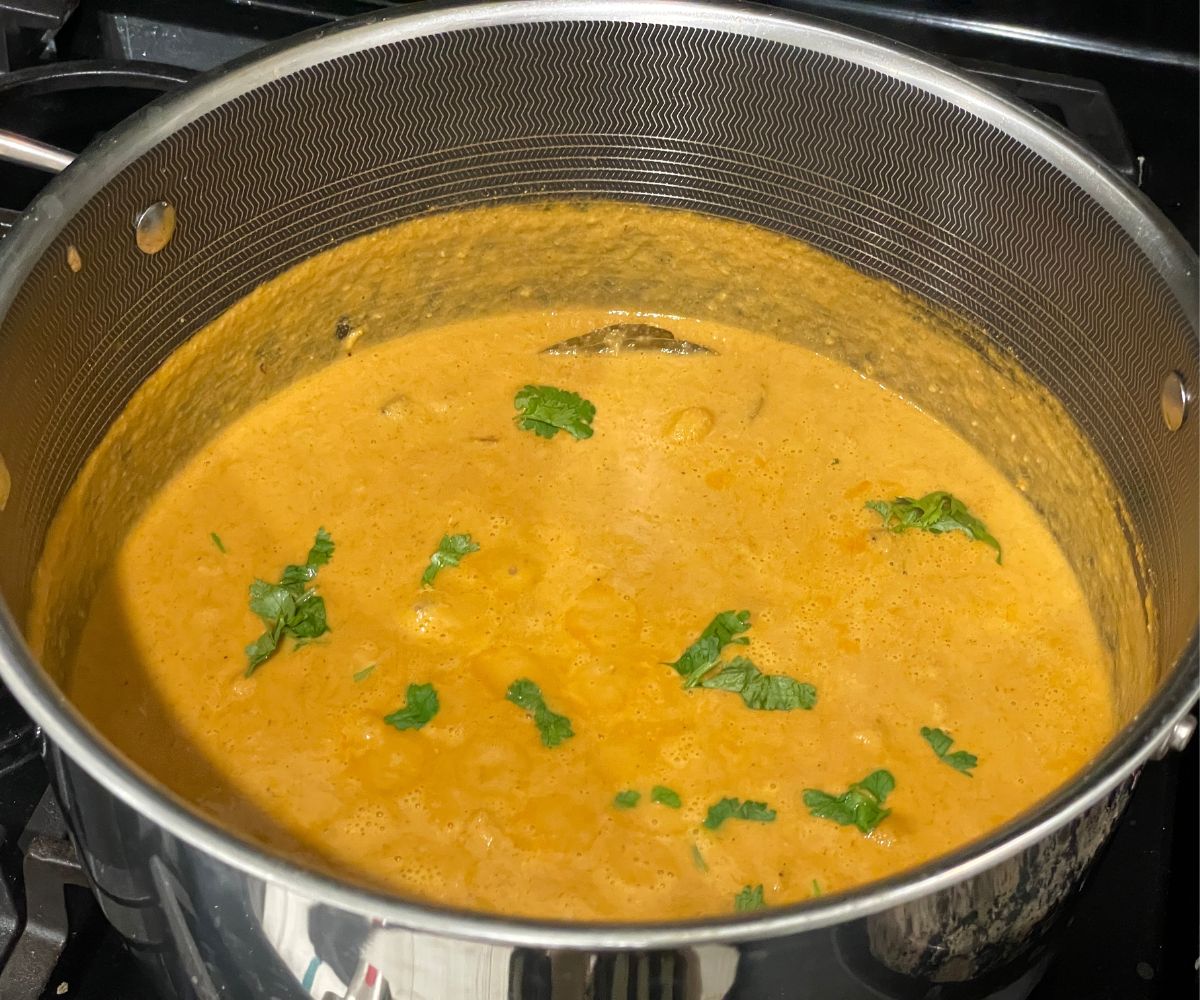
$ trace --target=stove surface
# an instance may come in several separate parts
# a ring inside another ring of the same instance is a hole
[[[937,54],[985,77],[1069,128],[1149,195],[1195,248],[1197,244],[1197,5],[1175,1],[1143,5],[1075,0],[1015,7],[1007,0],[913,0],[787,0],[778,5],[848,23]],[[0,126],[77,151],[155,96],[180,86],[194,75],[271,41],[349,15],[403,4],[367,0],[128,0],[0,0]],[[1031,999],[1168,1000],[1197,994],[1200,915],[1197,887],[1198,800],[1197,745],[1195,738],[1186,752],[1146,766],[1125,819],[1088,881],[1054,959]],[[80,1000],[148,1000],[155,991],[82,888],[56,807],[42,796],[47,783],[30,722],[0,688],[0,999],[73,998]],[[24,208],[46,181],[46,175],[0,163],[0,220]]]

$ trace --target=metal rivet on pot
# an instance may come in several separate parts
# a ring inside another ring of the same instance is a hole
[[[1163,739],[1154,755],[1154,759],[1161,760],[1171,751],[1180,752],[1186,748],[1197,728],[1197,720],[1195,716],[1189,714],[1176,722]]]
[[[176,211],[170,203],[164,201],[152,204],[139,213],[134,223],[137,246],[145,254],[154,254],[162,250],[172,239],[176,223]]]
[[[1185,749],[1190,741],[1197,727],[1197,720],[1195,716],[1189,715],[1175,723],[1168,738],[1168,744],[1171,750],[1180,751]]]
[[[1182,376],[1174,371],[1167,374],[1162,381],[1160,391],[1160,403],[1162,416],[1167,429],[1173,432],[1178,430],[1183,424],[1190,401],[1190,397]]]

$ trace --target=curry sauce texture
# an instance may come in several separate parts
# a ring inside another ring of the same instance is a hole
[[[296,861],[412,898],[487,911],[563,919],[665,920],[778,906],[845,889],[915,866],[994,829],[1070,778],[1114,730],[1108,659],[1079,585],[1055,539],[1024,496],[959,435],[895,392],[838,362],[772,336],[705,318],[617,315],[601,308],[512,309],[375,343],[347,329],[339,358],[241,414],[187,461],[147,506],[98,583],[69,670],[69,695],[115,745],[150,774],[229,828]],[[704,350],[542,353],[550,345],[614,323],[653,324]],[[287,309],[287,274],[261,289],[261,309]]]

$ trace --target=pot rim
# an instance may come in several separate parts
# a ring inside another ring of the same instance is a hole
[[[1043,116],[943,62],[911,48],[822,19],[744,5],[686,0],[504,0],[470,6],[426,4],[348,20],[278,42],[212,72],[152,103],[96,142],[44,190],[3,242],[0,254],[0,310],[7,310],[30,269],[66,224],[115,174],[185,124],[252,88],[353,51],[426,35],[515,22],[594,21],[672,24],[756,37],[813,50],[874,69],[954,103],[1016,137],[1078,184],[1122,226],[1161,273],[1195,329],[1198,309],[1197,257],[1152,203],[1089,150]],[[1195,629],[1157,691],[1127,725],[1068,783],[992,833],[916,868],[837,894],[748,915],[659,923],[585,923],[517,918],[409,901],[302,867],[225,831],[123,757],[69,702],[32,656],[6,604],[0,600],[0,677],[56,748],[126,804],[195,848],[246,874],[392,925],[491,943],[545,948],[650,949],[765,938],[804,932],[867,916],[967,880],[1027,848],[1100,801],[1165,746],[1171,731],[1200,695]]]

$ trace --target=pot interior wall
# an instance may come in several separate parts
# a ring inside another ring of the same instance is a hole
[[[333,272],[313,293],[305,328],[249,328],[238,347],[213,358],[189,344],[191,402],[149,423],[122,425],[107,467],[89,466],[82,500],[95,517],[90,537],[68,541],[75,571],[58,584],[42,659],[53,672],[63,661],[96,578],[146,497],[199,442],[259,396],[337,355],[332,329],[341,316],[368,309],[387,287],[412,290],[392,305],[383,337],[491,309],[522,294],[549,304],[598,304],[674,314],[709,313],[792,338],[840,358],[914,399],[988,451],[1046,517],[1079,574],[1116,663],[1119,712],[1130,719],[1186,644],[1195,624],[1197,523],[1196,420],[1171,435],[1158,414],[1158,382],[1173,369],[1197,386],[1195,322],[1129,235],[1071,179],[1004,132],[929,93],[852,62],[777,41],[676,26],[593,22],[502,24],[374,44],[285,74],[263,73],[260,85],[190,121],[128,165],[71,217],[26,274],[0,325],[0,451],[13,483],[0,523],[0,587],[17,621],[28,615],[34,571],[53,515],[87,458],[134,392],[173,350],[261,282],[324,249],[392,223],[447,209],[552,198],[610,199],[698,211],[753,224],[762,234],[703,247],[632,239],[627,246],[593,245],[581,210],[579,230],[552,244],[517,225],[399,261],[381,260],[371,274]],[[802,239],[912,294],[912,309],[948,310],[946,351],[933,360],[898,340],[880,348],[879,330],[837,339],[807,298],[788,240]],[[129,221],[137,210],[163,198],[175,205],[179,221],[173,241],[153,257],[137,251]],[[525,260],[525,280],[500,287],[488,280],[488,253]],[[41,227],[69,200],[69,174],[40,205]],[[10,246],[7,266],[17,272],[31,225]],[[171,462],[138,445],[148,435],[170,444]]]

